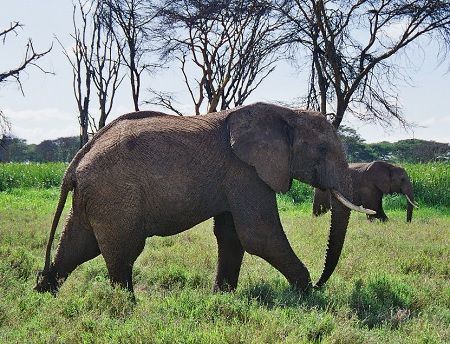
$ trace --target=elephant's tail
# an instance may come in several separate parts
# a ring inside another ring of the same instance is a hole
[[[73,174],[72,170],[73,168],[71,164],[64,175],[63,180],[61,186],[60,196],[56,211],[53,220],[48,242],[46,250],[45,263],[43,273],[48,272],[50,267],[51,251],[52,245],[54,238],[56,229],[68,195],[69,191],[73,190],[74,186]]]

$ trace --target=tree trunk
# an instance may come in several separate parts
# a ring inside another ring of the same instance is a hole
[[[335,116],[332,122],[332,125],[335,127],[336,131],[339,127],[343,119],[344,113],[347,107],[348,106],[344,106],[341,101],[338,100],[337,103],[337,107]]]
[[[81,113],[80,114],[80,127],[81,131],[80,136],[80,148],[84,146],[88,141],[89,140],[88,135],[88,127],[89,123],[88,118],[88,113],[86,109],[83,109]]]

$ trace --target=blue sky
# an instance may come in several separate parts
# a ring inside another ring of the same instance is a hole
[[[29,69],[22,79],[25,97],[23,97],[16,84],[10,83],[0,88],[0,107],[11,121],[13,134],[26,139],[31,143],[38,143],[44,139],[52,139],[63,136],[77,135],[79,131],[76,113],[76,105],[72,90],[71,69],[54,37],[56,35],[65,47],[70,47],[72,43],[69,35],[72,30],[72,4],[70,0],[25,0],[6,1],[2,6],[2,15],[0,19],[0,29],[8,27],[11,21],[19,21],[26,26],[20,31],[18,37],[9,37],[4,45],[0,41],[0,70],[3,71],[16,65],[23,56],[27,39],[32,37],[36,50],[45,50],[53,43],[53,51],[42,60],[41,65],[46,69],[52,71],[55,75],[44,75],[36,69]],[[417,49],[409,58],[415,66],[409,73],[412,85],[401,83],[399,97],[405,118],[418,126],[408,132],[396,124],[388,130],[376,125],[364,123],[348,116],[343,123],[354,128],[369,142],[388,141],[411,138],[418,138],[443,142],[450,142],[450,85],[449,60],[438,66],[437,49],[431,44]],[[304,94],[306,87],[305,75],[297,71],[287,63],[281,63],[275,71],[250,97],[248,102],[263,101],[273,102],[278,101],[289,102]],[[150,87],[176,93],[182,109],[189,112],[192,107],[176,66],[170,66],[167,70],[154,76],[144,75],[144,85],[141,99],[147,99],[151,96],[145,90]],[[116,102],[110,119],[132,110],[131,94],[125,80]],[[154,106],[142,106],[143,110],[158,109]]]

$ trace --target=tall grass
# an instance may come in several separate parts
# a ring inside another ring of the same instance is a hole
[[[416,199],[421,205],[446,207],[450,207],[450,163],[440,162],[435,163],[417,164],[406,163],[402,165],[411,177]],[[59,186],[61,181],[62,176],[67,165],[64,163],[48,163],[42,164],[32,163],[28,164],[20,163],[10,163],[6,164],[0,164],[0,191],[6,191],[16,188],[47,188]],[[282,197],[285,200],[296,204],[307,203],[311,203],[313,196],[313,188],[308,185],[294,180],[291,188],[287,194]],[[403,207],[405,201],[403,196],[389,196],[386,201],[387,207]]]
[[[50,163],[1,163],[0,166],[0,191],[8,191],[15,188],[47,188],[59,186],[64,172],[67,166],[65,163],[61,163],[59,162],[55,163]]]
[[[446,206],[450,206],[450,163],[434,162],[435,163],[417,164],[408,163],[403,165],[412,180],[415,195],[418,201],[423,204]]]

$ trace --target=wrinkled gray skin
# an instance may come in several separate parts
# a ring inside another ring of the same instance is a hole
[[[214,290],[230,290],[236,288],[244,251],[261,257],[282,273],[292,285],[305,291],[312,286],[309,272],[293,251],[282,228],[277,208],[275,193],[289,190],[293,178],[323,189],[334,188],[346,197],[351,197],[351,187],[345,155],[340,142],[331,125],[318,112],[294,111],[283,107],[261,103],[257,103],[232,110],[200,116],[180,117],[151,112],[141,112],[124,115],[101,130],[76,156],[68,167],[63,180],[60,199],[50,234],[44,269],[38,277],[36,290],[56,292],[59,286],[77,266],[101,254],[105,259],[111,282],[133,291],[132,280],[133,263],[142,251],[147,237],[174,235],[190,228],[209,218],[214,217],[214,231],[218,245],[218,262]],[[349,210],[333,199],[331,227],[323,274],[317,284],[322,285],[331,275],[338,261],[343,244],[349,217]],[[54,233],[68,193],[73,189],[73,205],[62,234],[54,260],[50,265],[50,254]]]
[[[404,169],[389,163],[382,161],[375,161],[368,163],[353,163],[349,165],[351,171],[353,192],[353,203],[376,211],[376,215],[367,215],[368,219],[372,220],[376,218],[386,222],[388,219],[382,207],[382,198],[384,194],[400,193],[406,195],[414,202],[414,197],[412,185],[409,177]],[[317,216],[327,212],[330,208],[330,196],[329,192],[315,189],[313,207],[313,214]],[[413,206],[407,201],[407,222],[411,222],[412,218]]]

